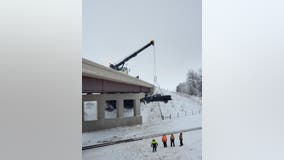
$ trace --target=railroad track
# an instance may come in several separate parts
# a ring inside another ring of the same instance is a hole
[[[134,138],[125,139],[116,141],[107,142],[99,144],[92,145],[88,146],[84,146],[83,145],[82,150],[86,150],[96,148],[112,145],[123,143],[131,142],[151,138],[162,136],[164,134],[168,135],[172,134],[176,134],[182,132],[180,131],[184,132],[188,132],[197,130],[201,130],[203,128],[201,127],[195,127],[197,128],[186,129],[177,131],[169,132],[162,133],[156,134],[145,136]]]

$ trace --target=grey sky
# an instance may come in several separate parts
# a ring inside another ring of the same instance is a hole
[[[202,10],[201,0],[145,0],[141,1],[125,0],[83,0],[83,34],[82,53],[83,57],[107,66],[111,63],[117,62],[135,51],[147,43],[151,40],[155,40],[156,45],[157,71],[158,82],[162,88],[173,90],[181,82],[185,80],[187,71],[192,68],[196,70],[202,66],[201,54],[202,18]],[[140,79],[153,83],[153,47],[150,47],[128,62],[128,67],[130,67],[130,75],[134,76],[139,75]]]

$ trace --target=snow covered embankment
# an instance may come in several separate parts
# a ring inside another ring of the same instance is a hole
[[[201,102],[200,98],[188,96],[177,93],[164,90],[160,90],[165,94],[170,94],[173,100],[167,103],[161,102],[154,102],[147,104],[141,103],[141,112],[143,120],[143,124],[134,126],[125,127],[121,127],[103,130],[92,132],[87,133],[83,133],[82,138],[82,145],[86,146],[98,144],[132,138],[143,137],[158,134],[177,131],[194,128],[201,127],[201,115],[202,113]]]

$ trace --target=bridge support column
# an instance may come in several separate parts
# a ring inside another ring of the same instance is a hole
[[[117,118],[122,118],[124,113],[124,99],[121,98],[116,101],[117,107]]]
[[[140,110],[140,99],[135,99],[134,102],[134,116],[139,116],[141,111]]]
[[[98,109],[97,107],[98,113],[98,120],[102,120],[105,119],[105,111],[104,113],[105,107],[105,103],[106,103],[103,99],[99,98],[98,101]]]

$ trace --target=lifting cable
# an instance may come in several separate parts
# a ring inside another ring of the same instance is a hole
[[[157,81],[157,73],[156,69],[157,71],[156,62],[156,47],[154,44],[153,49],[154,63],[153,70],[153,74],[154,80],[153,81],[154,87],[155,85],[157,89],[158,88],[161,94],[162,93],[163,94],[160,88],[160,86]]]

